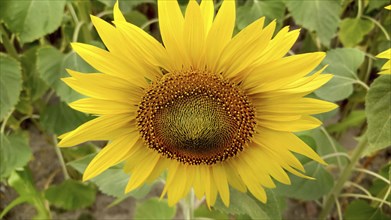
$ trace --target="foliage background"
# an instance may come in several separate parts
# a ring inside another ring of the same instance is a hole
[[[84,144],[80,147],[60,150],[56,146],[57,136],[76,127],[93,117],[71,110],[66,103],[82,97],[61,82],[61,78],[67,76],[65,68],[88,72],[95,71],[71,50],[70,42],[84,42],[104,47],[90,21],[88,14],[93,14],[108,21],[113,20],[112,14],[113,0],[0,0],[0,74],[1,97],[0,114],[1,127],[0,142],[0,180],[1,218],[10,219],[34,218],[38,219],[61,218],[84,219],[119,218],[184,218],[189,207],[185,202],[169,208],[166,201],[157,199],[163,184],[162,179],[123,196],[123,190],[128,179],[119,166],[112,168],[85,184],[80,181],[81,174],[92,157],[105,143],[97,142]],[[259,17],[266,16],[267,23],[274,19],[278,21],[278,29],[288,24],[292,29],[302,28],[300,36],[290,54],[318,51],[327,51],[327,56],[321,65],[328,65],[326,72],[336,75],[331,81],[311,95],[338,103],[340,108],[330,113],[317,115],[326,124],[320,128],[298,134],[301,138],[318,152],[330,165],[325,167],[300,157],[309,175],[315,177],[316,182],[293,177],[291,186],[280,185],[275,189],[268,191],[268,204],[262,204],[248,194],[231,191],[231,206],[227,209],[220,200],[210,211],[200,200],[194,204],[195,217],[222,219],[276,219],[323,218],[327,216],[338,219],[391,219],[390,201],[391,109],[391,75],[378,76],[378,72],[386,60],[375,59],[375,55],[390,48],[391,12],[384,9],[390,2],[386,0],[237,0],[236,32],[240,30]],[[127,20],[137,25],[160,40],[155,0],[122,0],[119,5]],[[185,8],[187,0],[179,0],[180,4]],[[216,0],[216,11],[222,1]]]

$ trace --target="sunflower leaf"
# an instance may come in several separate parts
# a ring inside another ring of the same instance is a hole
[[[174,206],[172,207],[168,206],[168,202],[165,200],[160,200],[157,198],[153,198],[140,203],[138,203],[136,207],[135,212],[134,218],[137,219],[172,219],[174,216],[176,212],[176,207]]]
[[[97,185],[100,191],[108,195],[116,197],[121,200],[127,197],[142,198],[148,193],[149,193],[151,189],[153,184],[145,184],[141,187],[133,191],[126,194],[124,192],[129,179],[129,175],[123,172],[122,167],[118,165],[108,169],[96,177],[91,180],[93,182]],[[89,163],[93,158],[97,154],[91,154],[67,164],[74,168],[79,172],[83,173]]]
[[[88,185],[86,185],[76,180],[68,179],[63,182],[59,185],[53,185],[48,188],[45,192],[45,196],[48,201],[54,206],[68,210],[73,210],[87,207],[92,205],[95,200],[96,192],[94,188]]]
[[[349,220],[365,219],[368,220],[383,220],[390,219],[390,216],[386,216],[386,215],[382,213],[382,210],[378,208],[374,208],[367,203],[366,201],[360,200],[355,200],[350,203],[346,209],[345,213],[344,214],[344,219]]]
[[[10,175],[12,171],[16,169],[16,168],[20,168],[26,165],[30,159],[32,155],[32,153],[28,143],[28,138],[26,134],[20,133],[15,133],[8,136],[4,134],[0,134],[0,180]]]
[[[11,32],[12,32],[19,36],[22,43],[26,43],[31,42],[45,35],[53,32],[60,26],[63,16],[64,7],[66,2],[65,0],[48,1],[30,0],[24,0],[22,1],[0,1],[0,20],[3,20]]]
[[[280,27],[282,23],[285,11],[285,6],[281,0],[268,1],[262,0],[256,0],[252,1],[248,1],[245,5],[238,7],[237,12],[237,26],[239,30],[241,30],[254,21],[264,16],[266,17],[266,23],[270,23],[272,20],[276,19]]]
[[[326,1],[322,0],[313,0],[309,1],[305,0],[297,0],[293,1],[289,0],[283,0],[291,13],[297,24],[301,25],[305,28],[311,31],[315,31],[323,45],[329,46],[330,42],[337,30],[338,24],[340,19],[339,14],[341,9],[341,5],[339,0],[330,0]]]
[[[266,204],[261,203],[255,198],[249,194],[240,192],[235,190],[231,188],[230,191],[230,206],[226,207],[220,198],[216,200],[216,204],[212,207],[220,211],[229,214],[234,214],[241,215],[245,214],[249,216],[253,219],[281,219],[281,215],[280,210],[279,203],[273,191],[267,189],[267,196],[268,200]]]
[[[67,54],[63,54],[55,48],[50,46],[46,46],[38,49],[37,64],[37,69],[40,74],[41,78],[50,86],[56,91],[56,93],[63,101],[68,102],[75,101],[83,96],[73,90],[60,80],[62,79],[60,78],[69,77],[69,75],[66,71],[66,68],[71,69],[76,69],[81,72],[94,72],[94,69],[91,67],[77,55],[73,51]]]
[[[357,75],[357,69],[360,67],[364,60],[364,53],[357,49],[349,48],[340,48],[328,51],[326,57],[321,64],[325,65],[329,65],[324,72],[333,74],[334,76],[331,80],[322,87],[315,91],[315,94],[321,98],[330,101],[339,101],[348,98],[353,92],[353,84],[359,82],[359,79]]]
[[[76,128],[78,126],[90,119],[87,115],[76,111],[72,109],[66,104],[63,102],[59,102],[61,103],[51,104],[44,106],[41,114],[40,121],[41,124],[46,131],[52,133],[59,135]]]
[[[21,66],[19,62],[10,56],[4,53],[0,53],[0,64],[1,68],[0,87],[0,122],[4,118],[7,113],[16,105],[19,99],[19,95],[22,89],[22,79]]]
[[[385,148],[391,146],[391,102],[390,104],[391,96],[391,92],[390,88],[391,82],[391,75],[384,75],[378,77],[372,84],[367,95],[366,100],[366,111],[368,126],[368,136],[369,146],[364,153],[367,155]]]
[[[346,18],[340,22],[340,25],[339,38],[344,46],[347,47],[353,47],[355,46],[362,41],[367,34],[373,29],[374,25],[371,21],[362,19]]]

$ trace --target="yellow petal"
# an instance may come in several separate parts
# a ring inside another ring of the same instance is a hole
[[[235,1],[228,0],[224,0],[212,25],[207,36],[206,41],[206,47],[205,62],[209,70],[216,70],[216,65],[222,52],[224,48],[231,39],[234,30],[236,13],[235,6]]]
[[[325,53],[321,52],[315,52],[317,53],[312,53],[296,55],[287,57],[268,63],[258,66],[251,71],[248,76],[243,83],[243,87],[248,91],[248,94],[260,93],[266,91],[278,89],[284,86],[305,76],[318,66],[325,56]]]
[[[117,21],[126,21],[122,13],[119,8],[119,4],[118,0],[117,0],[115,4],[113,9],[114,11],[114,20]]]
[[[271,62],[275,60],[280,59],[288,53],[297,39],[300,33],[300,30],[295,30],[288,32],[289,28],[290,27],[284,27],[284,28],[280,30],[274,38],[273,38],[265,49],[255,63],[255,65],[261,65],[265,63]]]
[[[391,59],[391,48],[382,52],[375,56],[378,58],[389,59]]]
[[[190,60],[192,67],[199,69],[200,61],[204,49],[205,41],[205,32],[203,20],[200,8],[198,4],[195,0],[190,0],[186,10],[183,33],[184,39],[184,44]]]
[[[89,164],[84,172],[83,177],[83,181],[86,181],[98,175],[110,167],[115,165],[121,162],[127,158],[129,154],[129,152],[132,148],[136,142],[139,137],[138,131],[134,131],[120,138],[115,139],[114,141],[106,145],[94,158]]]
[[[313,129],[320,126],[322,122],[315,118],[310,116],[303,115],[302,117],[296,120],[290,121],[278,121],[270,120],[269,121],[267,117],[262,118],[264,119],[259,120],[259,124],[264,127],[275,130],[279,131],[283,131],[296,132],[308,130]]]
[[[99,71],[106,74],[115,76],[126,80],[130,83],[146,87],[148,84],[144,77],[137,68],[142,68],[142,66],[135,65],[130,62],[123,59],[97,47],[86,44],[78,43],[71,43],[72,47],[76,52],[79,55],[92,66]]]
[[[134,105],[138,103],[130,103],[122,102],[107,100],[91,98],[84,98],[86,99],[81,99],[76,101],[69,104],[70,107],[76,110],[87,113],[100,115],[107,114],[119,114],[126,113],[134,115],[137,111],[137,106]]]
[[[205,191],[205,187],[204,176],[201,175],[201,168],[198,166],[196,166],[196,170],[194,182],[194,188],[195,194],[196,196],[199,200],[203,198]]]
[[[154,169],[159,160],[160,156],[159,154],[155,153],[156,154],[146,155],[143,157],[143,161],[142,163],[138,165],[137,169],[134,169],[132,173],[131,172],[131,177],[126,187],[125,191],[126,193],[131,191],[135,189],[145,182]]]
[[[128,46],[128,51],[129,57],[133,59],[141,59],[154,67],[151,67],[150,71],[154,71],[155,76],[162,76],[159,67],[161,67],[169,71],[171,70],[170,62],[167,56],[167,53],[163,46],[154,38],[143,30],[136,26],[132,24],[125,22],[114,22],[117,28],[121,33],[126,40],[127,44],[125,45],[121,45],[124,51]],[[152,68],[155,67],[155,69]]]
[[[130,116],[127,114],[121,114],[117,115],[104,115],[89,121],[83,124],[74,130],[68,133],[58,144],[61,147],[68,147],[76,145],[87,141],[96,140],[108,140],[133,132],[129,128],[136,126],[134,121],[135,117]]]
[[[91,20],[99,35],[105,45],[109,51],[120,56],[122,55],[123,56],[128,54],[124,53],[123,47],[126,43],[123,38],[113,25],[110,24],[98,17],[91,15]]]
[[[99,99],[111,100],[126,101],[130,101],[138,103],[143,94],[143,91],[141,87],[130,84],[126,81],[119,78],[104,74],[97,73],[85,74],[70,70],[67,70],[72,77],[62,79],[66,84],[78,92],[87,96]]]
[[[228,207],[230,202],[230,195],[229,190],[226,173],[224,167],[224,165],[220,164],[216,164],[212,166],[212,170],[214,178],[215,183],[220,194],[220,196],[222,200],[226,207]]]
[[[158,0],[158,10],[159,24],[161,36],[165,47],[171,60],[174,64],[177,70],[181,70],[183,66],[188,67],[190,66],[189,59],[186,52],[184,50],[183,34],[184,24],[184,19],[178,3],[177,1]]]
[[[229,184],[236,189],[241,192],[246,192],[247,189],[245,185],[234,167],[233,168],[231,163],[226,163],[224,166]]]
[[[271,22],[266,28],[262,30],[264,22],[264,18],[261,18],[251,24],[244,29],[235,36],[229,43],[224,50],[220,59],[218,65],[216,72],[222,72],[223,76],[227,78],[231,78],[235,76],[241,71],[246,68],[259,58],[260,51],[264,50],[268,44],[273,34],[276,25],[275,21]]]
[[[213,0],[202,0],[201,4],[200,5],[201,13],[204,21],[205,35],[206,37],[212,25],[213,20],[214,16],[214,5]]]
[[[171,206],[175,204],[182,198],[182,194],[184,194],[186,185],[187,178],[186,171],[186,165],[180,165],[179,167],[178,165],[177,172],[176,170],[174,181],[171,182],[167,191],[168,200],[168,204]]]
[[[304,155],[305,156],[322,164],[326,165],[326,164],[322,158],[313,150],[309,146],[296,136],[293,134],[289,132],[284,132],[271,130],[266,128],[262,128],[259,132],[259,133],[264,135],[262,135],[263,139],[258,140],[265,145],[271,144],[276,145],[278,145],[275,140],[284,140],[284,144],[279,144],[281,148]]]
[[[306,114],[316,114],[326,112],[333,110],[338,107],[336,104],[329,102],[321,100],[310,98],[299,98],[301,99],[284,100],[284,102],[278,101],[277,100],[273,101],[269,100],[264,102],[255,103],[254,105],[257,112],[261,115],[265,112],[284,113],[288,113],[293,114],[291,113]]]

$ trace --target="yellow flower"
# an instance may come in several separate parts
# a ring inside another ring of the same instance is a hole
[[[385,7],[385,9],[390,10],[391,10],[391,5],[389,5]]]
[[[388,61],[382,66],[381,70],[382,71],[378,73],[381,74],[391,74],[391,60],[390,62],[391,56],[391,48],[387,50],[382,52],[375,57],[379,58],[388,59]]]
[[[305,96],[329,81],[333,75],[321,73],[324,68],[311,75],[307,75],[321,62],[325,55],[321,52],[284,57],[299,36],[299,30],[290,31],[286,26],[273,37],[276,24],[275,20],[264,28],[264,18],[260,18],[232,38],[235,22],[235,1],[225,0],[215,17],[213,1],[204,0],[200,5],[194,0],[189,1],[184,17],[177,2],[158,0],[159,25],[164,46],[138,27],[126,22],[116,3],[114,10],[114,26],[92,15],[92,21],[108,51],[87,44],[72,43],[73,50],[101,73],[84,74],[69,69],[71,77],[63,79],[69,86],[88,97],[69,104],[77,110],[99,116],[61,137],[60,147],[72,146],[91,140],[110,140],[109,144],[99,152],[86,169],[82,180],[89,180],[115,164],[124,162],[124,171],[132,175],[124,192],[129,192],[157,178],[166,170],[167,177],[162,196],[167,194],[169,205],[175,204],[193,188],[198,199],[205,196],[208,205],[214,205],[218,193],[226,206],[229,205],[229,185],[243,192],[248,191],[262,202],[267,200],[264,188],[275,188],[275,181],[291,184],[286,171],[305,178],[312,178],[302,174],[306,171],[293,153],[302,154],[320,163],[325,163],[313,150],[292,133],[317,127],[322,123],[311,115],[329,111],[337,107],[333,104]]]

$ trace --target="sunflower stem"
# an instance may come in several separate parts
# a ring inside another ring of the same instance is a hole
[[[195,198],[194,191],[195,190],[191,189],[188,195],[188,196],[185,201],[186,201],[186,203],[183,208],[184,210],[184,215],[186,220],[190,220],[194,219],[194,204]]]
[[[82,31],[83,37],[85,42],[89,42],[93,39],[90,31],[88,28],[88,24],[90,23],[89,14],[90,5],[90,1],[80,0],[78,1],[77,2],[77,7],[79,14],[79,16],[80,20],[83,24],[81,28],[81,33]]]
[[[60,149],[57,145],[57,139],[54,135],[53,138],[53,145],[55,149],[56,154],[59,159],[60,164],[63,172],[64,178],[66,180],[70,178],[69,174],[68,173],[64,159],[62,155],[62,153]]]
[[[367,137],[367,133],[365,132],[353,153],[349,164],[345,167],[331,192],[327,196],[325,200],[324,207],[320,214],[319,219],[326,219],[328,215],[332,209],[336,198],[337,200],[342,190],[344,185],[348,180],[351,176],[354,169],[354,168],[361,157],[367,145],[368,141]]]

